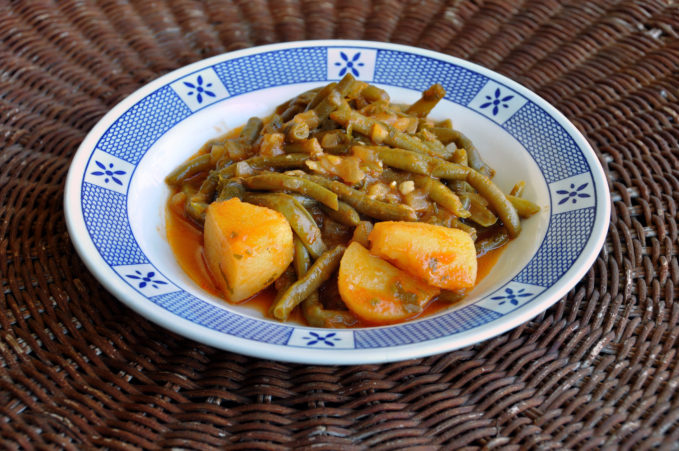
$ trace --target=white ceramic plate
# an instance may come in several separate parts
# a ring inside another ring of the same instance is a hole
[[[219,348],[267,359],[320,364],[353,364],[395,361],[449,351],[490,338],[527,321],[552,305],[580,280],[593,263],[603,243],[608,226],[610,199],[603,171],[591,147],[571,123],[544,100],[513,81],[476,65],[435,52],[404,46],[362,41],[308,41],[258,47],[213,57],[167,74],[135,92],[109,112],[84,140],[73,161],[66,184],[65,209],[69,231],[78,252],[90,270],[110,292],[141,315],[177,333]],[[436,315],[400,325],[350,330],[328,330],[274,322],[245,307],[232,306],[200,289],[178,266],[166,240],[164,229],[165,204],[169,192],[163,178],[208,140],[244,123],[251,116],[267,116],[279,103],[307,89],[341,78],[348,71],[387,90],[395,102],[413,102],[431,83],[441,83],[448,92],[431,116],[453,119],[455,127],[467,134],[481,151],[485,160],[497,170],[496,183],[506,191],[520,179],[529,183],[524,195],[542,206],[541,213],[524,222],[522,235],[511,243],[494,268],[462,304]]]

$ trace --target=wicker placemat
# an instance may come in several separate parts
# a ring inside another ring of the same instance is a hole
[[[218,1],[174,0],[147,2],[108,0],[94,1],[0,1],[0,432],[2,448],[216,448],[271,449],[313,447],[327,449],[380,448],[626,448],[675,447],[679,438],[679,343],[677,231],[679,184],[679,9],[674,1],[527,0],[523,1],[394,1],[230,0]],[[67,233],[62,208],[63,187],[71,157],[88,131],[116,103],[147,82],[175,68],[217,53],[271,42],[335,37],[390,41],[434,49],[487,66],[531,88],[567,115],[594,145],[608,174],[613,198],[612,222],[605,247],[584,279],[560,302],[532,321],[495,339],[455,352],[394,364],[341,367],[281,364],[223,352],[171,334],[130,311],[103,289],[77,257]]]

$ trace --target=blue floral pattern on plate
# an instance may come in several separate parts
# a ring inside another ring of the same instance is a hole
[[[339,79],[349,73],[358,79],[368,81],[373,81],[376,67],[377,52],[375,49],[363,48],[347,48],[337,47],[337,48],[327,48],[327,79]]]
[[[480,105],[479,109],[483,109],[491,107],[491,109],[493,116],[496,116],[500,110],[500,107],[505,108],[509,108],[509,103],[507,103],[515,97],[511,94],[507,95],[503,95],[500,89],[496,88],[493,96],[487,95],[484,96],[488,101]]]
[[[521,298],[529,297],[535,295],[524,288],[518,289],[515,293],[512,288],[505,288],[503,295],[493,296],[490,299],[498,301],[498,305],[502,305],[508,302],[514,306],[518,306]]]
[[[214,98],[216,97],[216,93],[208,89],[212,87],[213,83],[209,82],[205,83],[202,76],[198,75],[195,82],[183,81],[184,85],[190,89],[186,92],[188,96],[196,95],[196,99],[200,105],[203,101],[203,95]]]
[[[176,94],[186,105],[190,110],[194,112],[219,101],[229,97],[229,93],[212,66],[186,76],[169,84]]]
[[[505,86],[501,85],[493,80],[488,80],[485,85],[476,94],[468,106],[494,121],[501,124],[507,121],[519,111],[526,103],[526,99],[514,91]]]
[[[336,61],[334,66],[340,67],[339,76],[342,77],[348,72],[352,73],[356,77],[360,77],[360,73],[358,68],[365,66],[365,64],[359,60],[361,56],[361,52],[356,52],[353,56],[349,57],[346,53],[340,51],[340,56],[343,62]]]
[[[154,271],[149,271],[145,273],[145,274],[138,270],[136,270],[131,274],[126,274],[127,278],[135,280],[138,285],[138,288],[143,288],[149,285],[155,289],[159,289],[159,285],[165,285],[168,283],[163,280],[155,278],[156,274]]]
[[[98,160],[94,160],[94,163],[101,169],[91,172],[92,175],[103,178],[105,184],[109,184],[109,180],[123,187],[123,183],[119,177],[126,174],[127,172],[123,170],[115,169],[113,163],[109,163],[108,166]]]
[[[302,338],[307,340],[307,346],[312,346],[318,344],[323,344],[331,347],[335,347],[335,342],[341,341],[341,337],[340,339],[335,332],[321,333],[309,331],[309,335]]]
[[[559,202],[560,205],[565,203],[570,200],[573,204],[577,203],[578,199],[587,198],[591,197],[591,195],[585,192],[581,192],[590,184],[585,182],[576,188],[575,184],[570,184],[569,190],[557,190],[556,193],[560,195],[564,196]]]

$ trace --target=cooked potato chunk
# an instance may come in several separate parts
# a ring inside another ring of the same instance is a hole
[[[376,324],[386,324],[404,320],[417,315],[430,300],[440,292],[439,288],[432,287],[400,270],[381,258],[373,255],[358,242],[352,242],[344,253],[340,265],[338,279],[338,286],[341,298],[347,306],[356,316],[369,323]]]
[[[457,290],[473,287],[476,281],[477,265],[475,246],[470,235],[462,230],[424,223],[404,222],[380,222],[375,225],[369,236],[372,253],[387,260],[408,273],[424,280],[434,286],[450,290]]]
[[[213,203],[208,207],[204,227],[204,247],[208,266],[219,287],[230,302],[238,302],[250,297],[268,286],[282,274],[293,260],[293,237],[291,227],[283,215],[271,209],[242,202],[235,197],[226,201]]]

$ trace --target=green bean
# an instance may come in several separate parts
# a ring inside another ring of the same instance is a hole
[[[486,176],[474,170],[468,172],[466,180],[478,193],[486,199],[502,221],[507,229],[510,237],[515,237],[519,234],[521,227],[519,217],[515,208],[500,189]]]
[[[224,158],[224,156],[228,157],[232,161],[237,161],[241,160],[245,158],[250,154],[252,150],[252,146],[243,141],[239,139],[229,140],[224,143],[225,151],[225,155],[215,161],[215,158],[213,156],[213,160],[217,164],[222,164],[218,161]]]
[[[243,184],[249,189],[262,190],[284,190],[296,192],[304,195],[316,200],[334,210],[338,210],[338,195],[325,187],[305,178],[297,177],[289,175],[272,172],[248,177],[243,180]]]
[[[292,143],[286,144],[284,149],[286,153],[303,153],[309,155],[319,155],[323,153],[323,149],[317,139],[318,138],[312,137],[314,138],[304,139]]]
[[[307,178],[329,189],[337,194],[340,199],[355,208],[358,212],[377,219],[386,220],[394,220],[413,221],[417,220],[417,214],[411,207],[401,204],[391,204],[373,199],[369,198],[365,193],[354,189],[340,182],[327,179],[323,177],[305,174],[301,174],[298,176]]]
[[[479,152],[470,139],[460,132],[451,128],[441,127],[434,127],[429,130],[444,144],[448,144],[453,142],[459,147],[463,148],[467,151],[469,163],[469,166],[487,176],[492,176],[494,172],[482,159]]]
[[[468,167],[448,162],[442,162],[432,171],[431,176],[441,178],[448,180],[457,181],[466,181],[470,172],[475,172]]]
[[[366,248],[370,248],[369,238],[368,238],[373,228],[373,224],[368,221],[361,221],[354,230],[353,235],[351,241],[355,241],[357,242]]]
[[[261,119],[257,117],[252,117],[248,119],[246,124],[240,132],[239,137],[242,141],[249,145],[253,144],[259,135],[263,127],[263,123]]]
[[[352,138],[346,134],[345,130],[326,130],[314,134],[315,140],[317,138],[323,150],[329,153],[338,154],[346,154],[352,143]]]
[[[285,126],[286,135],[288,142],[295,142],[308,138],[310,131],[318,127],[320,120],[315,110],[310,110],[295,115]]]
[[[307,209],[314,208],[318,206],[318,204],[315,200],[300,194],[294,193],[286,193],[286,194],[294,199],[301,205]]]
[[[469,166],[473,169],[488,177],[492,176],[494,172],[483,160],[479,152],[470,139],[460,132],[456,133],[460,136],[455,141],[458,146],[463,148],[467,151]]]
[[[346,74],[334,88],[330,90],[325,97],[318,102],[312,109],[315,113],[318,119],[319,123],[323,122],[337,107],[341,105],[344,98],[348,93],[356,79],[349,73]]]
[[[280,117],[281,121],[286,122],[290,120],[297,114],[304,111],[306,105],[299,103],[293,103],[286,109],[280,113]]]
[[[279,114],[273,114],[269,122],[264,126],[261,132],[262,134],[279,132],[283,126],[284,122]]]
[[[340,92],[336,89],[333,89],[313,110],[318,118],[319,122],[322,122],[329,117],[332,112],[336,110],[339,105],[341,105],[343,98]]]
[[[368,102],[376,102],[378,101],[387,102],[390,100],[389,96],[386,91],[377,87],[373,85],[369,84],[364,88],[361,91],[360,95],[364,97]]]
[[[372,147],[377,153],[380,160],[387,166],[416,174],[427,175],[431,174],[435,168],[439,165],[437,161],[425,155],[415,152],[403,149],[383,147],[383,146]]]
[[[258,169],[268,168],[287,169],[301,168],[305,167],[305,163],[308,159],[308,155],[300,153],[290,153],[292,154],[279,155],[271,157],[269,156],[255,156],[243,161],[253,168]],[[236,165],[231,165],[218,170],[218,175],[221,179],[233,177],[236,173]]]
[[[434,201],[441,206],[459,217],[464,218],[468,217],[472,214],[466,209],[465,209],[460,198],[445,185],[438,180],[424,175],[415,175],[413,179],[417,187],[424,190],[427,195]]]
[[[309,125],[305,122],[295,122],[293,121],[288,128],[286,133],[286,137],[289,142],[295,142],[303,140],[308,138],[310,131]]]
[[[391,148],[382,146],[370,147],[378,152],[379,158],[388,166],[417,174],[455,180],[465,180],[470,169],[464,166],[449,162],[442,159],[399,148]]]
[[[214,197],[216,191],[218,186],[219,178],[218,173],[214,171],[210,171],[210,172],[206,178],[202,183],[196,195],[196,196],[200,196],[200,200],[206,201]]]
[[[244,186],[242,178],[235,177],[233,178],[220,180],[219,187],[219,191],[216,201],[225,201],[235,197],[242,200],[244,196],[246,191]]]
[[[401,148],[428,155],[445,159],[450,158],[451,152],[446,149],[438,142],[438,146],[431,142],[424,141],[414,136],[409,135],[398,130],[390,126],[387,127],[388,133],[384,140],[387,145]]]
[[[376,147],[379,151],[379,155],[383,162],[389,166],[423,175],[429,175],[440,178],[465,181],[488,201],[495,211],[505,224],[511,237],[518,235],[520,228],[519,218],[515,208],[500,189],[486,176],[470,168],[441,160],[430,156],[422,155],[403,149],[384,148]]]
[[[246,193],[243,198],[244,201],[269,208],[278,211],[285,216],[295,233],[305,245],[311,255],[315,258],[319,257],[327,248],[321,237],[321,231],[307,210],[292,197],[281,193],[274,193],[260,194]]]
[[[511,195],[506,196],[517,211],[519,217],[524,218],[528,218],[540,211],[540,207],[536,204],[526,199],[519,197]]]
[[[438,295],[437,300],[450,304],[454,304],[460,301],[465,297],[466,293],[465,291],[459,290],[454,291],[452,290],[441,290],[440,294]]]
[[[439,141],[446,145],[459,139],[460,133],[452,128],[442,127],[433,127],[428,129],[431,132],[436,136]]]
[[[426,146],[431,150],[430,155],[439,157],[448,160],[452,157],[455,147],[446,147],[438,140],[434,134],[430,133],[427,129],[423,129],[414,136],[420,139],[424,144]]]
[[[183,183],[180,187],[180,192],[181,192],[185,195],[186,199],[188,199],[196,195],[196,187],[188,183]]]
[[[493,227],[490,234],[487,232],[475,242],[477,257],[481,256],[492,250],[496,249],[504,245],[510,240],[507,231],[502,227]]]
[[[297,279],[295,271],[291,264],[285,270],[275,281],[273,285],[277,293],[277,297],[282,295]]]
[[[319,256],[314,263],[304,275],[294,283],[278,298],[273,306],[272,311],[274,317],[279,320],[286,321],[293,309],[318,289],[324,282],[330,278],[332,274],[339,266],[340,261],[345,249],[343,245],[338,245]]]
[[[450,223],[450,227],[459,229],[464,231],[468,233],[471,237],[473,241],[476,241],[478,237],[478,232],[475,228],[463,222],[456,218],[453,218]]]
[[[435,123],[435,126],[441,128],[446,128],[451,129],[453,128],[453,124],[451,119],[450,118],[446,118],[446,119],[439,121]]]
[[[307,105],[314,98],[322,88],[318,87],[304,92],[296,96],[291,98],[279,105],[275,109],[275,114],[281,114],[291,106],[296,104],[303,105]]]
[[[420,99],[409,107],[405,112],[405,113],[419,117],[426,117],[431,111],[446,94],[445,89],[438,83],[433,85],[423,92]]]
[[[518,183],[514,184],[511,191],[508,193],[512,196],[520,197],[523,195],[523,191],[526,187],[526,183],[522,180]]]
[[[198,199],[193,198],[188,200],[185,208],[187,215],[199,223],[203,223],[208,205],[207,203]]]
[[[207,154],[203,154],[188,160],[179,166],[166,177],[166,183],[173,185],[177,185],[185,180],[198,173],[204,171],[211,169],[211,158],[209,153]]]
[[[338,203],[338,209],[336,210],[331,209],[321,205],[321,208],[325,214],[333,220],[341,224],[354,227],[358,225],[360,221],[360,217],[358,212],[350,205],[344,202],[340,201]]]
[[[520,228],[519,218],[515,208],[500,189],[486,176],[467,167],[425,155],[403,149],[376,147],[380,158],[386,165],[418,174],[447,179],[465,181],[488,201],[506,226],[512,238],[519,234]]]
[[[300,123],[304,123],[308,125],[309,129],[312,130],[317,128],[320,122],[320,120],[317,115],[315,110],[310,110],[298,114],[293,117],[292,122]]]
[[[305,111],[307,111],[315,108],[323,99],[327,97],[330,92],[337,86],[337,83],[333,82],[324,86],[317,91],[315,95],[312,99],[307,105]]]
[[[497,222],[497,216],[490,211],[484,203],[480,202],[476,194],[475,192],[461,195],[469,201],[469,207],[468,209],[470,213],[469,219],[482,226],[483,227],[489,227]]]
[[[378,143],[382,142],[390,146],[396,147],[423,154],[446,159],[450,157],[449,152],[443,147],[438,150],[431,147],[421,140],[415,137],[402,132],[389,125],[375,119],[363,115],[356,111],[349,108],[338,108],[330,114],[331,119],[337,122],[346,128],[351,126],[351,130],[365,136]]]
[[[315,290],[301,303],[302,313],[309,326],[316,327],[348,327],[356,323],[356,319],[351,312],[345,311],[325,309],[319,298],[318,294]],[[310,256],[300,239],[294,236],[294,252],[293,267],[297,275],[298,279],[303,277],[308,271],[311,264]]]
[[[522,196],[526,184],[525,181],[521,181],[517,183],[516,183],[513,187],[509,194],[513,196],[520,197]]]
[[[298,279],[302,277],[308,270],[311,264],[311,259],[310,255],[303,242],[295,235],[293,238],[294,254],[293,261],[293,265]]]
[[[456,148],[452,155],[451,160],[452,162],[466,166],[468,166],[468,159],[467,152],[465,149],[461,148]]]
[[[342,97],[346,97],[349,93],[351,89],[356,81],[355,77],[349,71],[338,83],[336,87],[337,91],[340,93]]]
[[[317,292],[314,292],[302,302],[301,306],[303,315],[308,324],[313,327],[337,328],[344,327],[350,327],[358,322],[356,317],[349,311],[325,309],[319,298]]]

